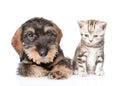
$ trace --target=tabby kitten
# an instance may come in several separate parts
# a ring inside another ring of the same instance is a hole
[[[76,50],[74,57],[74,62],[73,60],[74,68],[75,72],[73,73],[76,73],[81,76],[86,76],[88,74],[95,74],[100,76],[104,74],[103,70],[104,56],[104,35],[106,26],[106,22],[102,21],[94,20],[88,20],[86,21],[78,21],[78,22],[80,29],[81,36],[81,40]]]

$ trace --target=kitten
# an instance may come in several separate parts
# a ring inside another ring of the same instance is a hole
[[[106,22],[102,21],[94,20],[87,20],[85,21],[78,21],[78,22],[80,29],[81,37],[81,41],[78,46],[75,53],[73,62],[75,73],[76,73],[77,71],[78,75],[82,76],[86,76],[88,74],[95,74],[100,76],[104,74],[103,70],[104,56],[104,36],[106,25],[107,25]]]

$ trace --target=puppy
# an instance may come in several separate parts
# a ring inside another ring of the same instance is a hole
[[[21,76],[32,77],[38,77],[47,76],[51,79],[63,79],[68,78],[71,74],[72,76],[73,71],[72,70],[71,59],[64,57],[63,51],[61,49],[59,45],[60,41],[62,37],[62,32],[56,24],[50,21],[43,18],[33,18],[27,21],[23,24],[21,26],[15,33],[12,39],[12,44],[14,48],[17,52],[20,57],[20,62],[18,70],[18,74],[23,75]]]

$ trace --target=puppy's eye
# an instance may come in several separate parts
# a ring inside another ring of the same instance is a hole
[[[27,36],[32,37],[33,37],[34,34],[32,33],[27,33]]]
[[[52,33],[48,32],[45,34],[48,36],[52,36]]]
[[[36,37],[36,35],[34,33],[30,32],[28,34],[27,32],[27,37],[29,41],[34,41]]]
[[[98,37],[98,35],[94,35],[94,37]]]
[[[89,35],[87,34],[83,35],[86,37],[89,37]]]

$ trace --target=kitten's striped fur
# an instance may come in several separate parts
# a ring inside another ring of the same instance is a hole
[[[76,72],[81,76],[87,76],[85,75],[90,74],[103,75],[103,71],[104,55],[104,34],[106,26],[106,23],[102,21],[94,20],[88,20],[86,21],[80,21],[78,22],[80,29],[81,36],[81,40],[75,52],[74,59],[74,68],[76,74]]]

